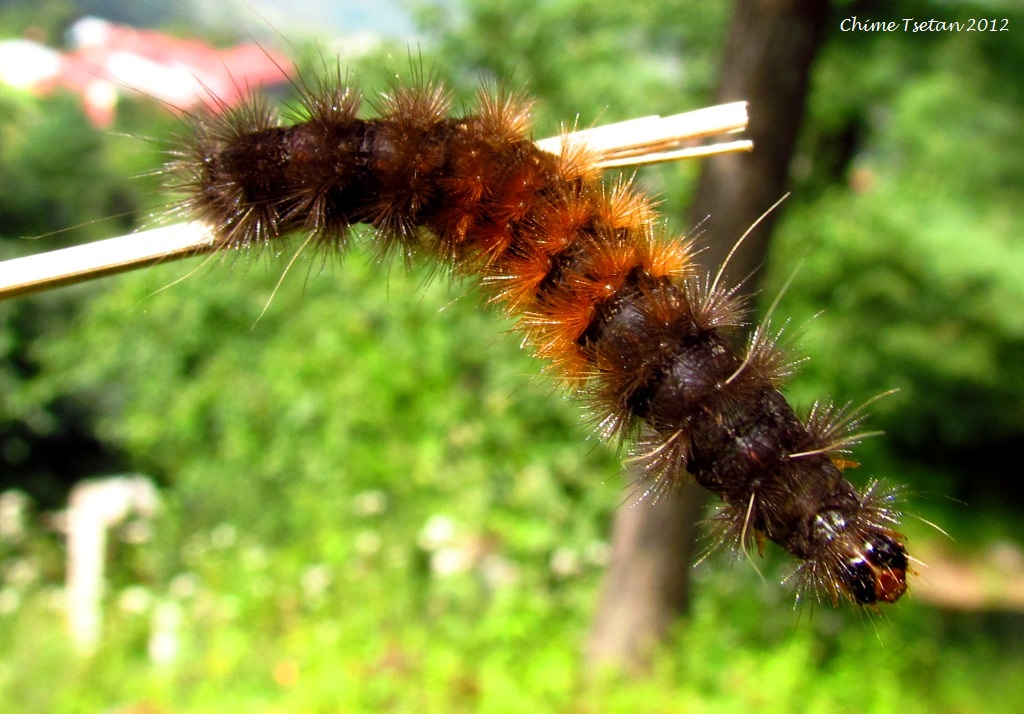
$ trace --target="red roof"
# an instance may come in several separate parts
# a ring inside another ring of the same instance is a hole
[[[200,104],[211,105],[210,97],[215,97],[219,106],[235,106],[253,87],[285,83],[295,66],[289,58],[252,42],[220,50],[197,40],[176,38],[160,32],[117,25],[95,18],[84,18],[73,25],[70,31],[73,48],[62,56],[55,75],[37,80],[33,87],[36,91],[48,91],[58,85],[82,95],[88,117],[98,126],[109,126],[113,121],[118,95],[127,91],[137,92],[165,103],[173,109],[185,110]]]

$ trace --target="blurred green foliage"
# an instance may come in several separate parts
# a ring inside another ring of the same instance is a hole
[[[99,435],[136,455],[138,467],[172,484],[191,523],[209,526],[245,515],[247,527],[280,543],[311,532],[328,537],[332,524],[355,492],[380,488],[397,504],[410,503],[413,510],[394,519],[413,528],[433,509],[460,504],[484,518],[501,518],[502,506],[564,525],[568,512],[598,497],[590,486],[595,472],[613,475],[616,467],[605,451],[580,446],[579,414],[536,376],[538,366],[499,333],[502,325],[471,294],[456,300],[442,279],[425,286],[426,274],[385,276],[377,266],[355,252],[340,267],[329,263],[324,274],[293,272],[274,294],[279,268],[228,267],[216,259],[184,282],[152,294],[182,275],[180,265],[118,279],[124,286],[92,302],[82,320],[62,338],[39,347],[55,393],[75,392],[97,407]]]
[[[107,141],[85,120],[76,97],[62,94],[46,99],[38,99],[0,84],[0,174],[4,181],[4,190],[0,194],[0,237],[31,239],[57,232],[58,236],[47,241],[48,247],[99,237],[103,230],[111,230],[110,224],[99,230],[90,223],[132,209],[119,187],[124,183],[123,166],[110,163],[107,156]],[[39,250],[30,240],[12,241],[0,242],[6,256]],[[120,226],[130,225],[130,220],[121,220]]]
[[[36,516],[0,550],[0,707],[5,711],[654,711],[1013,712],[1021,699],[1019,616],[956,616],[910,600],[876,621],[823,607],[791,613],[786,589],[716,559],[701,566],[695,610],[646,682],[587,677],[578,659],[604,562],[610,514],[626,499],[614,451],[592,440],[576,405],[565,401],[470,286],[426,268],[385,270],[359,245],[342,262],[306,251],[276,288],[297,242],[255,261],[240,254],[159,267],[78,289],[0,304],[0,425],[5,478],[29,485],[45,475],[28,471],[17,445],[61,435],[71,421],[116,458],[79,473],[103,476],[114,465],[151,475],[163,486],[164,507],[146,539],[114,534],[104,645],[92,659],[74,656],[59,621],[60,542]],[[1005,35],[833,34],[816,68],[810,114],[769,267],[768,297],[800,266],[772,322],[788,318],[810,360],[789,390],[804,405],[827,394],[857,403],[895,386],[901,393],[872,405],[869,425],[888,432],[857,450],[865,471],[933,493],[1011,493],[1016,484],[1000,462],[1013,457],[1024,430],[1022,251],[1014,229],[1021,224],[1021,47]],[[703,105],[711,91],[728,3],[473,2],[422,11],[431,23],[422,58],[464,98],[481,78],[525,84],[537,99],[538,133],[548,135],[578,115],[582,124]],[[126,179],[153,164],[163,143],[90,133],[70,99],[34,100],[0,91],[0,164],[5,238],[45,233],[139,204]],[[678,230],[694,165],[641,173],[640,184],[666,196],[665,213]],[[408,72],[405,48],[353,61],[369,95],[388,71]],[[986,536],[1005,537],[1013,528],[996,510],[947,508],[940,521],[959,536],[962,516],[989,521]],[[137,137],[170,136],[144,104],[127,103],[118,128]],[[993,5],[917,3],[919,16],[991,15]],[[911,521],[912,545],[928,530]],[[769,581],[788,563],[771,560]]]
[[[129,229],[135,220],[138,186],[133,186],[125,173],[139,165],[127,156],[140,153],[137,147],[124,154],[119,140],[104,136],[86,121],[77,97],[59,93],[42,99],[0,84],[0,258],[6,259],[105,237]],[[73,321],[84,298],[102,289],[96,286],[81,286],[72,290],[58,291],[28,299],[0,303],[0,461],[5,466],[0,473],[0,487],[19,485],[50,506],[60,504],[68,485],[60,473],[69,462],[78,464],[80,474],[109,462],[91,432],[92,409],[58,393],[48,400],[39,398],[35,387],[47,381],[33,353],[38,338],[59,335]]]

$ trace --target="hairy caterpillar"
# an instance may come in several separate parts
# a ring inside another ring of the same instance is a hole
[[[436,83],[393,88],[379,98],[377,118],[360,119],[361,95],[334,77],[302,88],[303,115],[287,126],[256,98],[237,108],[191,117],[191,135],[165,168],[168,186],[182,196],[173,211],[213,226],[218,248],[246,248],[272,243],[291,233],[306,232],[308,243],[334,250],[346,247],[350,227],[361,222],[375,227],[380,256],[425,257],[450,265],[458,274],[478,275],[493,301],[515,316],[526,340],[570,389],[587,402],[602,438],[627,441],[653,496],[690,476],[725,502],[715,521],[745,550],[750,539],[774,541],[799,559],[798,581],[835,601],[844,596],[861,605],[896,601],[906,589],[908,557],[897,532],[892,493],[874,484],[859,493],[841,474],[856,415],[822,404],[801,421],[777,387],[792,368],[772,337],[759,328],[744,350],[730,336],[742,327],[743,302],[734,291],[698,273],[688,242],[661,234],[650,201],[623,182],[603,186],[588,151],[570,143],[557,155],[538,150],[529,138],[529,104],[516,93],[481,91],[477,113],[451,118],[448,93]]]

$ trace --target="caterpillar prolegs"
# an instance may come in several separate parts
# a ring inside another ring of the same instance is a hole
[[[774,541],[802,561],[796,575],[802,587],[835,601],[844,596],[861,605],[895,601],[905,592],[908,557],[895,526],[894,494],[873,483],[860,493],[842,476],[845,448],[857,439],[848,433],[858,419],[833,406],[818,406],[802,421],[778,389],[791,367],[775,340],[759,329],[743,349],[734,342],[743,320],[742,298],[695,268],[690,242],[663,234],[650,201],[625,182],[603,185],[588,151],[569,142],[558,155],[539,150],[529,138],[529,104],[519,94],[482,90],[475,113],[452,117],[448,92],[437,84],[392,88],[377,101],[377,118],[360,118],[360,93],[337,80],[302,87],[303,114],[285,126],[261,101],[192,118],[191,135],[166,168],[169,187],[182,195],[175,211],[213,225],[220,248],[240,248],[275,242],[290,233],[305,232],[312,244],[341,249],[354,223],[373,226],[380,255],[423,256],[450,265],[457,273],[478,276],[491,300],[517,319],[526,342],[589,407],[602,438],[625,441],[654,495],[690,476],[725,502],[716,520],[744,549],[750,539]]]

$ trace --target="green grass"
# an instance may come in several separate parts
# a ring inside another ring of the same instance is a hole
[[[149,615],[108,611],[106,644],[91,659],[73,655],[47,598],[38,596],[0,624],[4,644],[0,675],[0,701],[5,712],[153,711],[158,712],[610,712],[1012,712],[1024,694],[1019,648],[1005,627],[1021,620],[947,615],[909,601],[878,618],[821,608],[796,614],[778,596],[776,585],[759,585],[744,566],[704,573],[693,616],[681,624],[657,656],[654,671],[648,678],[630,679],[586,671],[579,657],[598,580],[596,571],[555,589],[528,581],[488,594],[468,575],[420,583],[401,568],[384,567],[342,575],[314,604],[274,577],[269,593],[253,595],[251,579],[236,571],[237,582],[224,592],[201,589],[177,600],[183,610],[179,657],[171,664],[152,664],[145,649]],[[225,551],[216,564],[230,571],[238,553]],[[154,591],[153,596],[171,602],[175,597]],[[269,558],[270,577],[277,559]]]

